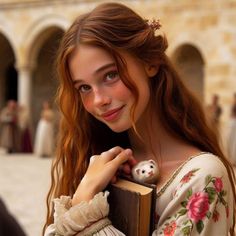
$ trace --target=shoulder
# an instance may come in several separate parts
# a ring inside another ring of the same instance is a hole
[[[194,170],[199,174],[197,175],[208,175],[208,174],[220,176],[228,176],[226,168],[221,159],[217,156],[213,154],[209,153],[204,153],[189,159],[183,166],[180,172],[180,174],[184,174],[189,171]]]
[[[216,191],[222,192],[220,191],[229,191],[231,187],[227,170],[225,166],[218,156],[209,153],[205,153],[198,156],[189,159],[186,164],[184,164],[180,171],[176,180],[177,187],[176,187],[174,195],[179,191],[185,190],[191,188],[193,192],[202,191],[204,190],[211,191],[212,186]]]
[[[199,155],[188,159],[177,172],[178,174],[173,182],[169,197],[161,214],[159,222],[159,231],[162,232],[166,230],[167,226],[175,224],[176,235],[182,234],[184,232],[188,232],[192,235],[226,235],[232,225],[233,221],[234,208],[232,188],[230,182],[227,170],[220,158],[210,153],[203,153]],[[162,196],[166,198],[166,194]]]
[[[229,184],[228,174],[226,168],[220,158],[213,154],[209,153],[202,153],[195,156],[189,157],[187,161],[180,166],[173,174],[171,178],[167,182],[161,189],[158,193],[158,196],[162,195],[163,192],[168,189],[167,193],[176,195],[176,191],[183,190],[188,189],[186,188],[192,187],[197,189],[201,188],[205,185],[206,179],[212,176],[216,178],[222,178]]]

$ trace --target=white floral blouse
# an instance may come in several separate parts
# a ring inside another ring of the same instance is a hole
[[[176,170],[172,176],[157,193],[156,208],[156,229],[152,235],[155,236],[172,236],[181,235],[185,236],[189,235],[196,236],[213,236],[217,235],[224,236],[228,235],[229,230],[233,223],[233,195],[226,169],[221,161],[215,156],[209,153],[201,153],[200,155],[191,157],[180,167]],[[107,235],[124,236],[124,234],[114,228],[107,217],[109,211],[109,207],[107,200],[108,192],[102,193],[96,195],[89,203],[83,202],[75,206],[71,207],[71,201],[70,197],[63,196],[54,200],[55,206],[54,223],[47,228],[45,236],[76,235],[88,235],[103,236]]]

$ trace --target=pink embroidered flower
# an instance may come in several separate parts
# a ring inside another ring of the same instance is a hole
[[[219,220],[219,216],[220,216],[218,211],[216,210],[214,210],[212,218],[213,218],[214,222],[217,222]]]
[[[164,236],[173,236],[176,229],[176,222],[175,221],[171,221],[171,222],[167,224],[164,230]]]
[[[223,187],[223,184],[221,178],[215,178],[214,185],[217,192],[221,192]]]
[[[192,176],[194,176],[194,171],[190,171],[185,175],[184,176],[181,180],[181,184],[182,182],[183,184],[189,182]]]
[[[205,217],[207,212],[209,209],[209,201],[208,194],[204,192],[198,192],[194,194],[193,194],[189,200],[187,205],[186,207],[188,210],[188,217],[194,221],[197,222]]]

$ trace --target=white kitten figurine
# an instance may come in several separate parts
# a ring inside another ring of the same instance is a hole
[[[150,159],[151,160],[142,161],[136,164],[132,169],[132,175],[134,179],[135,180],[140,183],[143,183],[156,184],[159,174],[159,169],[157,164],[154,160]]]

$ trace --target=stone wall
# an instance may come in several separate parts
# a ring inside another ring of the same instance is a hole
[[[186,80],[190,80],[190,84],[195,84],[199,91],[197,92],[205,104],[209,103],[213,93],[219,94],[223,110],[222,122],[225,124],[229,117],[229,110],[232,99],[232,95],[236,90],[236,2],[232,0],[214,0],[210,1],[200,0],[183,0],[179,1],[173,0],[125,0],[123,1],[117,1],[128,5],[148,19],[160,19],[163,26],[160,31],[165,33],[169,41],[169,45],[168,53],[171,58],[175,58],[175,53],[186,45],[190,45],[199,56],[197,67],[193,68],[187,73],[188,69],[185,68]],[[105,2],[101,0],[94,1],[70,0],[63,1],[61,0],[0,0],[0,34],[6,37],[13,50],[15,57],[15,65],[19,72],[19,85],[23,80],[20,72],[21,68],[29,68],[30,72],[34,71],[34,77],[38,79],[43,72],[38,70],[37,60],[43,45],[50,35],[48,29],[55,27],[63,31],[67,29],[76,16],[93,8],[99,3]],[[19,102],[26,103],[32,95],[23,93],[26,89],[22,83],[18,91]],[[4,57],[4,55],[0,55],[0,69]],[[43,83],[37,82],[37,87],[44,87]],[[0,106],[2,106],[4,98],[0,96]],[[198,68],[200,72],[196,75]],[[37,104],[37,99],[33,101]],[[191,50],[189,57],[191,59]]]

